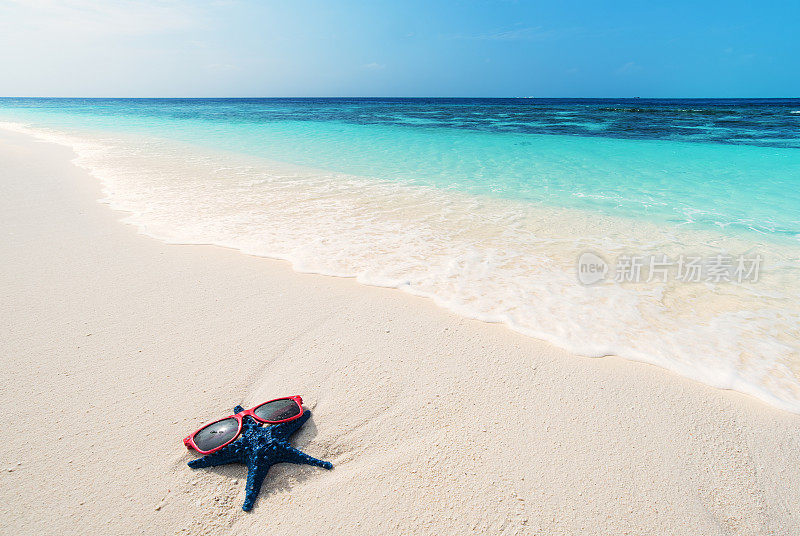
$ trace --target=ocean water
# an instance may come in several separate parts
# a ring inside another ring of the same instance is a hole
[[[77,163],[102,180],[106,202],[128,214],[124,218],[145,233],[167,242],[219,244],[251,254],[289,260],[297,270],[356,278],[366,284],[394,287],[429,298],[465,316],[496,322],[585,356],[617,355],[654,364],[716,387],[734,389],[789,411],[800,412],[800,100],[647,100],[473,99],[0,99],[0,125],[73,147]]]

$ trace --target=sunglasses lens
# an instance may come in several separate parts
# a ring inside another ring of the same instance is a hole
[[[238,423],[236,419],[232,418],[228,418],[208,425],[197,432],[194,436],[194,441],[199,450],[204,451],[208,451],[221,446],[228,442],[235,437],[238,431]]]
[[[259,419],[270,422],[285,420],[300,415],[302,411],[301,407],[293,399],[280,399],[263,404],[254,409],[254,413]]]

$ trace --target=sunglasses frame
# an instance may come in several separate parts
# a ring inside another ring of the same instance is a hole
[[[281,397],[264,402],[244,411],[207,423],[185,438],[184,437],[183,442],[187,449],[192,449],[201,454],[207,455],[215,452],[230,444],[238,438],[242,432],[243,418],[249,416],[258,422],[264,424],[278,424],[298,419],[303,415],[304,411],[301,395],[294,395],[296,396]],[[202,450],[195,444],[194,437],[206,427],[231,418],[237,420],[238,424],[238,429],[236,434],[228,441],[221,445],[210,450]],[[264,420],[255,415],[254,410],[266,404],[281,400],[292,400],[300,407],[300,413],[295,416],[280,420],[272,421]]]

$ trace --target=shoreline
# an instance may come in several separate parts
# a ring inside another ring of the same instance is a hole
[[[22,535],[44,529],[72,533],[90,526],[117,535],[145,525],[155,534],[189,534],[318,532],[460,534],[473,530],[495,534],[561,533],[794,534],[800,526],[799,416],[773,408],[744,395],[706,386],[656,367],[613,357],[597,359],[579,357],[494,324],[464,318],[437,307],[431,300],[338,278],[292,272],[287,263],[211,246],[180,246],[161,243],[119,223],[119,213],[98,203],[100,183],[72,163],[69,149],[0,130],[3,229],[3,323],[2,406],[10,437],[22,437],[0,454],[0,519]],[[181,439],[202,423],[229,414],[233,405],[300,393],[314,415],[292,443],[314,456],[334,462],[333,472],[279,465],[269,474],[253,513],[241,513],[245,471],[239,466],[192,472]],[[39,423],[22,415],[45,415]]]
[[[688,230],[642,221],[534,206],[518,201],[484,198],[408,184],[400,185],[208,149],[166,139],[112,134],[77,135],[0,122],[0,126],[75,150],[74,163],[101,181],[104,203],[125,214],[121,221],[135,225],[141,233],[169,244],[217,245],[260,257],[288,261],[296,272],[356,278],[361,284],[396,289],[433,300],[437,305],[462,316],[503,325],[526,336],[546,341],[572,353],[589,357],[616,356],[661,367],[712,387],[735,390],[800,415],[800,372],[795,344],[800,313],[788,298],[800,285],[794,265],[798,248],[700,230]],[[575,276],[575,261],[587,250],[608,259],[632,254],[675,257],[757,251],[774,270],[761,273],[758,282],[716,284],[668,282],[580,285]]]

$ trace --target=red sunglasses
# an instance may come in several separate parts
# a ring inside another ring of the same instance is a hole
[[[193,449],[202,454],[209,454],[219,450],[237,439],[241,433],[243,417],[248,416],[261,423],[270,424],[277,424],[294,420],[303,415],[302,399],[299,395],[271,400],[249,409],[213,422],[202,427],[182,440],[187,448]]]

